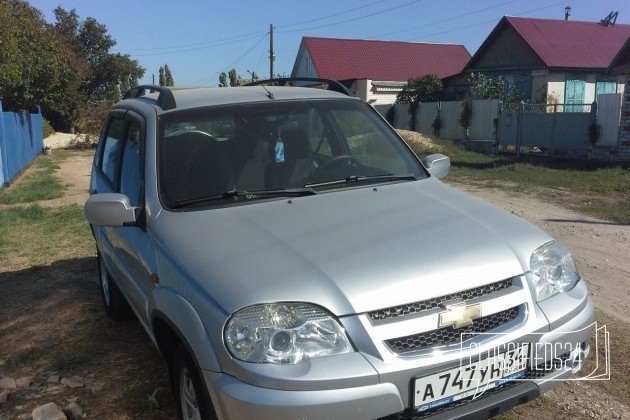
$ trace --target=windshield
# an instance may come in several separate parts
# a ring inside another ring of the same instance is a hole
[[[425,172],[413,154],[367,104],[353,100],[302,100],[298,101],[277,101],[204,108],[168,114],[160,118],[159,159],[159,185],[161,198],[166,208],[176,208],[193,203],[197,205],[205,201],[248,200],[281,196],[284,189],[293,194],[302,189],[311,194],[314,189],[343,188],[343,183],[400,181],[425,177]]]

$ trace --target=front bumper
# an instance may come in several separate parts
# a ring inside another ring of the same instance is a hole
[[[259,419],[263,418],[284,419],[365,419],[390,418],[488,418],[510,409],[515,406],[527,402],[572,376],[571,366],[564,366],[552,370],[528,374],[527,379],[508,384],[476,399],[462,402],[426,413],[417,414],[409,405],[410,385],[415,377],[424,372],[417,369],[388,375],[379,375],[380,383],[334,389],[305,389],[301,390],[275,389],[267,380],[264,387],[248,384],[226,374],[204,371],[204,377],[219,417],[225,419]],[[550,315],[546,315],[553,331],[524,334],[534,344],[531,348],[544,348],[545,343],[584,343],[588,345],[593,329],[594,313],[592,304],[588,298],[586,288],[582,283],[570,295],[571,311],[563,302],[562,315],[555,316],[551,303],[547,303]],[[387,380],[394,377],[406,379],[393,381]]]

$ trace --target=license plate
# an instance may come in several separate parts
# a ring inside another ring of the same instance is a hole
[[[524,376],[527,365],[529,345],[524,343],[512,349],[481,360],[477,362],[463,365],[428,376],[414,379],[414,405],[417,413],[451,403],[471,396],[480,395],[490,389]]]

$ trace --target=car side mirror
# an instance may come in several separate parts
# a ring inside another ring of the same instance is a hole
[[[117,227],[122,226],[132,226],[136,225],[138,208],[130,205],[129,199],[126,195],[117,193],[104,193],[91,195],[84,205],[84,211],[86,218],[91,225]]]
[[[430,174],[438,179],[443,179],[448,173],[450,169],[450,158],[442,154],[432,154],[425,157],[422,160],[423,165],[426,167]]]

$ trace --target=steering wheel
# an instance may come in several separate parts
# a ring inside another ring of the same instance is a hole
[[[349,155],[340,155],[332,157],[329,161],[322,164],[318,169],[318,171],[324,171],[329,170],[333,168],[345,168],[356,167],[361,166],[361,163],[355,158]]]

